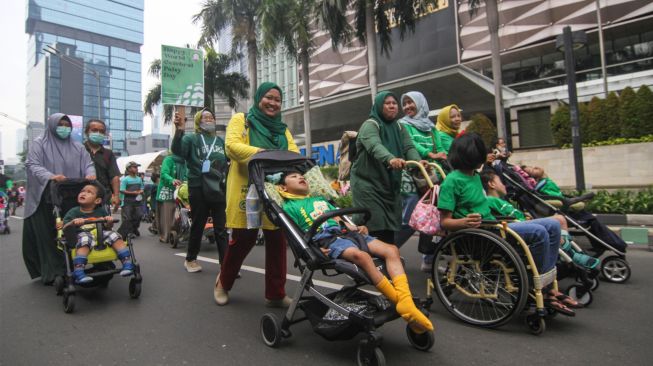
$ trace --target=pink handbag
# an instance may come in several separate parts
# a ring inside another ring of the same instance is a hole
[[[439,186],[436,185],[427,191],[416,205],[414,210],[410,217],[409,224],[411,228],[424,234],[434,236],[440,229],[440,214],[436,204],[439,191]]]

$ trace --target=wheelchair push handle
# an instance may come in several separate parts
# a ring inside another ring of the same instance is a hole
[[[406,167],[410,167],[412,166],[417,167],[420,172],[426,181],[430,189],[434,186],[434,182],[432,181],[430,176],[426,168],[418,161],[408,160],[406,163]],[[435,169],[439,173],[442,178],[446,177],[446,174],[442,168],[438,164],[429,162],[427,165],[431,169]]]
[[[345,208],[343,209],[339,209],[327,212],[314,221],[307,233],[307,238],[309,239],[316,235],[318,230],[324,222],[328,220],[338,216],[342,216],[354,214],[363,214],[363,222],[367,222],[371,217],[371,213],[369,209],[365,208]]]

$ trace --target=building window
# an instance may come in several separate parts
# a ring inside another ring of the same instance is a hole
[[[520,144],[520,148],[529,148],[551,146],[554,144],[550,123],[551,115],[551,110],[549,106],[545,107],[522,110],[518,111],[519,138]]]

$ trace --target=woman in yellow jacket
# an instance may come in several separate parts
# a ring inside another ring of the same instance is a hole
[[[225,143],[227,156],[232,160],[227,180],[227,203],[226,207],[227,217],[226,227],[232,229],[231,240],[214,287],[214,299],[218,305],[225,305],[228,301],[228,293],[231,289],[245,258],[255,244],[259,229],[247,229],[245,202],[249,181],[247,164],[251,156],[262,150],[282,150],[299,151],[286,125],[281,118],[282,91],[280,87],[270,82],[265,82],[258,87],[253,104],[246,115],[242,113],[234,115],[227,126]],[[288,306],[291,301],[285,294],[286,266],[286,240],[281,230],[273,225],[264,214],[262,227],[265,239],[266,260],[265,277],[265,291],[266,305],[274,307]]]

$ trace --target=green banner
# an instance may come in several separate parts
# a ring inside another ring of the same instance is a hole
[[[161,56],[161,103],[168,104],[200,107],[204,107],[204,65],[203,52],[199,50],[162,45]]]

